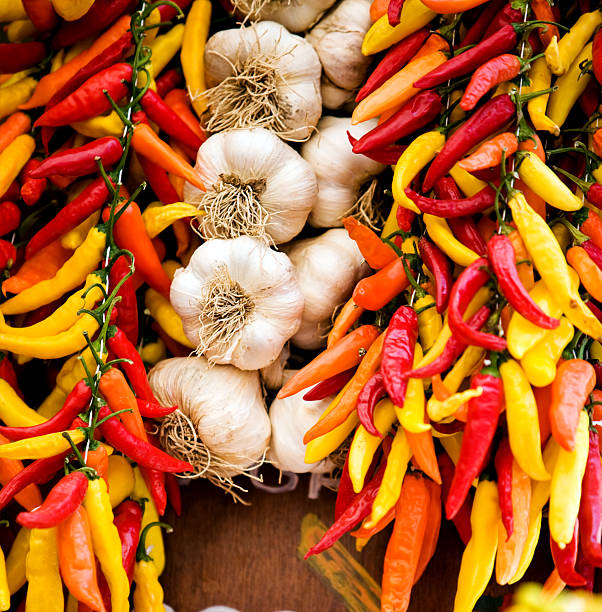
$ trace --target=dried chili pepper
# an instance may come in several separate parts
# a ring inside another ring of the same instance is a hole
[[[550,536],[550,547],[555,566],[561,579],[570,586],[577,587],[585,585],[585,580],[575,569],[575,565],[577,560],[579,536],[579,520],[575,522],[573,538],[562,550],[555,541]]]
[[[303,401],[318,401],[339,392],[352,377],[356,369],[352,367],[351,369],[344,371],[316,384],[312,389],[303,395]]]
[[[507,534],[507,539],[511,537],[513,532],[513,525],[514,521],[512,499],[512,473],[513,457],[508,439],[506,436],[500,443],[495,456],[495,465],[497,477],[497,482],[501,519]]]
[[[409,188],[405,188],[405,193],[414,203],[419,208],[421,212],[445,218],[460,217],[480,213],[494,205],[496,194],[495,190],[488,185],[472,196],[459,199],[432,199],[421,195]]]
[[[45,58],[47,53],[45,45],[41,42],[35,41],[30,42],[8,43],[0,43],[0,73],[5,74],[9,74],[18,72],[34,66],[39,63]]]
[[[437,246],[422,237],[418,242],[419,253],[424,264],[431,272],[435,280],[436,296],[435,294],[436,306],[437,313],[443,313],[447,307],[451,286],[453,282],[449,260]]]
[[[589,430],[589,450],[586,468],[583,480],[579,516],[579,546],[587,563],[595,567],[602,567],[602,550],[601,546],[602,526],[602,465],[600,459],[600,451],[598,433],[594,428]]]

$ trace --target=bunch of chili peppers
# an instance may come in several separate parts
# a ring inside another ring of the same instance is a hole
[[[336,502],[335,521],[309,555],[318,554],[350,531],[359,550],[374,536],[393,523],[384,561],[381,610],[407,610],[412,590],[435,552],[442,515],[453,521],[464,546],[453,611],[471,612],[491,579],[510,586],[525,576],[537,546],[548,547],[555,567],[543,590],[551,598],[567,586],[593,590],[595,569],[602,566],[602,489],[600,443],[602,384],[602,143],[600,93],[602,70],[602,10],[588,2],[570,3],[565,14],[545,0],[512,3],[477,0],[373,0],[371,12],[373,23],[364,40],[363,54],[383,53],[359,94],[352,119],[355,124],[378,116],[378,125],[358,140],[349,138],[354,152],[379,160],[395,149],[392,184],[393,204],[380,236],[353,218],[342,220],[373,272],[358,282],[352,296],[336,318],[325,350],[287,382],[278,395],[283,398],[308,388],[308,400],[337,395],[305,437],[307,463],[321,460],[352,436]],[[540,541],[543,516],[547,516],[550,540]]]

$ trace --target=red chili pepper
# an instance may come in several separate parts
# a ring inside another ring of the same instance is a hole
[[[404,145],[388,145],[385,147],[374,149],[361,153],[363,155],[375,161],[388,165],[395,165],[407,147]],[[348,132],[348,139],[353,148],[359,141]]]
[[[357,368],[351,368],[320,382],[302,396],[304,401],[318,401],[327,397],[333,394],[338,393],[352,377],[356,369]]]
[[[457,45],[457,48],[461,48],[476,44],[485,38],[485,33],[497,13],[499,13],[504,3],[504,0],[493,0],[483,5],[483,9],[475,22],[466,32],[464,36]]]
[[[141,466],[165,472],[184,472],[193,471],[193,467],[188,463],[175,458],[130,433],[118,419],[112,416],[112,413],[108,407],[104,406],[99,411],[99,420],[110,417],[99,426],[108,443],[128,457],[135,461]]]
[[[370,152],[375,149],[379,149],[387,146],[432,122],[440,113],[442,106],[442,98],[436,91],[426,90],[419,93],[407,102],[387,120],[370,131],[360,138],[353,147],[353,153],[359,153]]]
[[[161,21],[167,21],[173,19],[177,13],[176,9],[172,6],[165,4],[161,4],[158,8],[161,17]],[[193,0],[174,0],[173,3],[180,7],[180,9],[185,9]]]
[[[467,546],[472,534],[472,529],[470,520],[471,506],[471,501],[470,494],[468,494],[452,520],[462,542]],[[451,485],[454,476],[455,468],[454,464],[450,457],[443,451],[437,458],[442,481],[442,489],[441,494],[444,504],[446,503]]]
[[[46,32],[52,30],[56,26],[58,19],[50,0],[22,0],[23,7],[26,12],[28,17],[38,32]]]
[[[400,229],[406,232],[409,232],[415,217],[416,217],[416,213],[409,209],[398,205],[396,213],[396,220],[398,225]],[[401,236],[397,236],[397,238],[401,239]]]
[[[74,21],[69,22],[65,21],[61,21],[59,28],[52,40],[53,47],[58,49],[70,46],[79,41],[92,36],[101,32],[114,22],[125,13],[130,13],[134,11],[137,3],[133,0],[95,0],[91,7],[84,16]]]
[[[369,433],[382,438],[382,435],[375,426],[373,418],[375,408],[377,404],[387,393],[383,377],[382,372],[378,370],[369,380],[363,388],[358,397],[356,409],[360,422]]]
[[[137,156],[146,178],[151,188],[157,197],[162,203],[167,204],[180,201],[180,199],[170,180],[167,172],[162,167],[143,155],[138,154]]]
[[[479,258],[467,267],[459,276],[451,291],[448,309],[448,321],[450,329],[454,335],[461,337],[468,344],[485,348],[492,351],[503,351],[506,347],[506,340],[502,338],[489,333],[478,331],[472,328],[464,321],[462,316],[470,301],[478,289],[482,287],[490,278],[487,266],[487,260]]]
[[[589,450],[585,473],[582,483],[582,493],[579,514],[579,545],[585,560],[594,567],[602,567],[602,549],[601,545],[602,529],[602,464],[600,458],[600,451],[598,435],[596,429],[590,429],[589,436]]]
[[[574,532],[572,540],[562,550],[550,535],[550,547],[554,564],[561,579],[568,585],[573,587],[577,587],[585,585],[585,580],[575,569],[575,565],[577,560],[579,533],[579,521],[577,520],[575,524]]]
[[[15,390],[20,397],[23,398],[23,395],[19,387],[17,376],[12,362],[7,353],[0,352],[0,379],[6,380],[11,387]]]
[[[17,229],[20,223],[21,217],[21,212],[18,206],[13,201],[4,201],[0,203],[0,236],[5,235]]]
[[[29,260],[33,255],[68,231],[72,229],[88,218],[91,214],[100,209],[109,197],[109,191],[103,178],[99,177],[90,184],[75,198],[64,206],[54,218],[35,234],[27,244],[24,257]]]
[[[0,270],[10,267],[15,263],[17,256],[17,251],[15,246],[10,242],[4,239],[0,239]]]
[[[138,546],[142,517],[142,510],[140,504],[131,500],[126,500],[117,506],[114,511],[114,518],[113,522],[117,529],[122,545],[122,563],[131,585],[133,578],[133,574],[136,558],[136,551]]]
[[[592,59],[592,63],[593,71],[598,83],[602,84],[602,32],[599,28],[594,36],[593,40]]]
[[[423,192],[429,191],[437,180],[448,172],[459,159],[472,148],[506,125],[510,121],[514,119],[516,112],[516,106],[509,94],[503,94],[488,101],[481,107],[463,124],[453,133],[430,165],[423,183]]]
[[[431,214],[436,216],[445,218],[458,217],[480,213],[494,205],[496,192],[491,186],[487,185],[473,196],[460,199],[432,199],[421,195],[409,188],[405,188],[405,193],[423,213]]]
[[[141,100],[142,107],[149,118],[157,124],[159,128],[183,144],[190,147],[196,152],[203,142],[179,117],[164,101],[157,93],[149,88]]]
[[[14,201],[18,200],[20,193],[20,187],[18,181],[15,179],[10,185],[4,194],[0,195],[0,200],[5,200]]]
[[[349,454],[347,454],[345,460],[340,479],[335,503],[334,518],[336,522],[343,513],[350,505],[359,494],[356,494],[353,489],[353,485],[349,473],[349,465],[348,467]],[[372,476],[367,476],[365,480],[369,480]]]
[[[165,473],[161,471],[140,466],[141,472],[150,492],[158,514],[162,516],[165,512],[167,503],[167,493],[165,487]]]
[[[418,331],[418,321],[416,313],[411,306],[401,306],[391,317],[384,341],[381,368],[384,384],[388,394],[395,405],[403,407],[408,379],[403,374],[412,369],[414,354]]]
[[[512,8],[511,2],[508,2],[489,24],[483,36],[483,40],[488,38],[504,26],[523,21],[523,13],[518,9]]]
[[[602,185],[596,182],[591,182],[581,179],[563,168],[556,166],[555,169],[575,183],[585,195],[588,201],[600,209],[602,209]]]
[[[394,27],[398,25],[400,21],[400,17],[403,5],[405,0],[390,0],[388,6],[387,10],[388,20],[390,26]]]
[[[579,549],[575,566],[577,573],[583,577],[585,581],[585,585],[581,588],[591,593],[593,592],[595,574],[595,567],[587,562],[584,557],[581,549]]]
[[[30,512],[22,512],[18,514],[16,519],[19,524],[28,528],[48,528],[56,526],[75,511],[82,503],[88,487],[88,479],[83,472],[75,471],[63,477],[50,491],[41,506]]]
[[[445,503],[447,519],[453,518],[465,501],[473,481],[481,472],[485,464],[497,427],[500,412],[503,405],[503,385],[498,373],[491,367],[472,377],[471,388],[475,389],[480,387],[484,390],[480,397],[470,399],[468,403],[467,421],[462,440],[460,454],[456,467],[453,480]]]
[[[182,501],[180,487],[177,478],[173,474],[165,474],[165,486],[167,493],[169,503],[178,517],[181,516],[182,510]]]
[[[418,245],[420,256],[424,264],[431,272],[435,280],[436,295],[435,297],[437,313],[443,313],[446,309],[449,298],[449,294],[453,280],[450,263],[444,253],[435,245],[423,237],[419,240]]]
[[[22,184],[20,188],[20,195],[26,205],[31,206],[37,203],[45,190],[47,186],[47,179],[35,179],[29,178],[28,174],[40,166],[42,162],[38,159],[30,159],[25,165],[21,173],[22,180]]]
[[[513,530],[512,482],[512,473],[513,457],[508,438],[504,437],[499,446],[495,458],[495,465],[497,476],[497,481],[501,519],[507,534],[507,540],[511,537]]]
[[[148,418],[162,418],[170,414],[176,410],[177,406],[164,407],[156,401],[140,398],[136,398],[137,403],[141,416]]]
[[[156,78],[155,84],[156,86],[156,93],[162,98],[164,98],[166,94],[180,85],[183,79],[181,73],[175,69],[171,69],[164,72]]]
[[[4,435],[11,440],[15,441],[57,432],[68,429],[73,420],[79,413],[84,411],[88,406],[92,397],[91,391],[85,381],[82,380],[77,383],[73,389],[68,395],[61,409],[50,419],[40,424],[28,427],[12,427],[0,426],[0,434]]]
[[[499,234],[492,237],[487,244],[489,264],[496,276],[499,287],[511,306],[525,318],[539,327],[546,329],[556,329],[561,321],[546,314],[532,299],[519,278],[515,262],[515,253],[510,239],[506,235]]]
[[[359,102],[370,94],[407,64],[415,55],[429,35],[427,28],[422,28],[390,48],[383,58],[374,69],[369,77],[358,93],[355,101]]]
[[[98,161],[102,162],[104,168],[110,168],[122,158],[123,149],[119,140],[114,137],[104,137],[75,148],[60,151],[47,158],[36,168],[29,171],[28,176],[34,179],[40,179],[54,175],[81,176],[98,172]]]
[[[40,42],[34,41],[32,42],[8,43],[0,43],[0,73],[5,74],[9,74],[21,71],[31,67],[39,63],[45,58],[47,53],[45,45]]]
[[[460,107],[466,111],[472,110],[486,93],[499,84],[513,79],[519,74],[522,67],[521,61],[516,55],[510,54],[502,54],[486,62],[475,70],[471,79],[465,90],[460,103]]]
[[[600,102],[600,87],[596,80],[589,80],[585,89],[578,99],[578,104],[587,117],[591,117],[598,109]]]
[[[587,253],[590,258],[595,262],[598,267],[602,269],[602,249],[588,239],[581,243],[580,245]]]
[[[33,126],[49,126],[56,127],[91,118],[102,114],[111,109],[111,105],[107,96],[108,94],[114,101],[118,101],[128,93],[130,83],[132,79],[132,68],[130,64],[124,63],[118,63],[104,69],[88,79],[72,93],[52,107],[36,120]]]
[[[130,276],[121,286],[117,294],[121,298],[117,314],[116,326],[126,335],[132,345],[137,344],[139,331],[138,320],[138,308],[133,277]],[[112,265],[109,272],[109,287],[116,287],[119,282],[129,274],[130,270],[129,258],[125,256],[120,256]]]

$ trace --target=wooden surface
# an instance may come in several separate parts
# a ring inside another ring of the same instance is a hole
[[[298,612],[342,612],[345,607],[334,591],[322,584],[320,580],[296,554],[302,517],[309,512],[315,513],[329,526],[332,522],[335,494],[323,489],[318,500],[307,500],[308,479],[303,476],[295,492],[272,495],[251,488],[245,498],[251,505],[234,504],[230,498],[204,481],[193,483],[182,489],[184,514],[178,519],[168,514],[168,519],[175,527],[175,533],[166,537],[167,567],[162,579],[166,594],[164,600],[178,612],[195,612],[212,605],[226,605],[244,612],[272,612],[283,610]],[[437,551],[424,576],[414,588],[410,608],[412,612],[451,612],[462,548],[462,545],[451,523],[444,522]],[[372,540],[362,552],[354,554],[379,584],[389,529]],[[542,532],[539,548],[527,578],[543,581],[551,570],[551,562],[545,546],[548,536],[547,532]],[[491,584],[487,594],[499,595],[510,591]],[[342,540],[349,550],[353,550],[353,539],[347,536]]]

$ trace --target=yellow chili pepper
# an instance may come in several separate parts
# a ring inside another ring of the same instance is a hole
[[[594,359],[600,361],[602,361],[602,346],[599,342],[595,341],[591,344],[590,349],[590,356]]]
[[[416,379],[412,378],[408,380],[404,403],[402,407],[395,406],[395,410],[397,417],[403,428],[411,433],[419,434],[431,430],[430,424],[426,423],[424,418],[425,408],[425,400],[424,385],[422,379]],[[421,361],[423,356],[421,345],[416,343],[413,362],[414,368]]]
[[[0,378],[0,420],[10,427],[27,427],[37,425],[42,423],[46,420],[35,411],[25,404],[6,380]]]
[[[27,15],[21,0],[3,0],[0,4],[0,22],[12,22],[10,21],[25,19]]]
[[[6,563],[5,557],[3,552],[0,547],[0,610],[6,611],[10,609],[10,593],[7,576]]]
[[[121,137],[125,126],[115,111],[111,111],[108,115],[102,115],[82,121],[72,123],[71,127],[80,134],[90,138],[100,138],[108,136]]]
[[[423,218],[427,232],[435,244],[453,261],[459,265],[465,267],[469,265],[474,261],[479,258],[479,255],[467,247],[455,238],[449,226],[444,218],[424,213]]]
[[[483,390],[480,386],[475,389],[470,389],[453,394],[445,400],[437,400],[433,394],[427,403],[427,411],[430,419],[437,422],[449,417],[456,413],[459,408],[468,401],[473,398],[481,396]]]
[[[537,405],[529,381],[517,361],[510,359],[505,362],[499,368],[504,388],[508,433],[512,454],[521,468],[535,480],[548,480],[550,476],[545,467],[541,451],[541,443]]]
[[[558,75],[563,75],[569,68],[592,35],[597,27],[602,23],[602,12],[596,10],[591,12],[582,14],[570,30],[558,41],[554,38],[545,51],[545,58],[553,74]]]
[[[602,325],[579,296],[578,290],[574,286],[565,258],[552,232],[544,219],[537,214],[528,204],[520,192],[511,198],[509,203],[515,223],[537,270],[548,287],[554,300],[561,308],[563,312],[570,322],[587,335],[597,340],[602,339]]]
[[[89,516],[94,551],[110,589],[111,595],[111,607],[114,612],[128,612],[129,582],[121,561],[121,543],[117,529],[113,523],[113,515],[106,484],[102,477],[89,482],[87,492],[83,502]]]
[[[42,417],[48,419],[55,415],[62,407],[67,396],[58,386],[55,386],[42,403],[36,412]]]
[[[12,595],[18,591],[27,581],[26,574],[26,560],[29,549],[30,533],[29,528],[21,527],[16,536],[10,551],[6,559],[7,580],[10,593]]]
[[[207,107],[203,94],[206,89],[204,74],[204,50],[209,31],[211,15],[211,2],[207,0],[195,0],[187,16],[180,57],[187,88],[196,114],[200,119]]]
[[[61,237],[61,245],[68,250],[75,250],[82,244],[90,230],[97,224],[100,218],[100,210],[91,215],[84,221]]]
[[[467,197],[471,197],[486,187],[488,185],[462,168],[456,163],[449,172],[452,177],[455,181],[462,192]]]
[[[549,204],[561,210],[570,211],[575,211],[583,207],[583,202],[573,194],[570,190],[558,177],[555,172],[551,169],[534,154],[530,152],[524,152],[524,156],[518,168],[518,172],[521,179],[530,188],[541,197]],[[511,199],[517,200],[518,196]]]
[[[382,442],[382,438],[371,434],[361,425],[357,429],[353,439],[349,450],[348,459],[349,475],[355,492],[357,493],[361,491],[364,485],[364,480],[373,458],[376,451]],[[396,419],[396,414],[394,404],[387,398],[378,403],[374,410],[374,423],[378,431],[384,436],[391,428]]]
[[[39,436],[32,438],[20,440],[6,444],[0,446],[0,458],[17,459],[21,460],[36,459],[40,459],[54,456],[71,449],[71,446],[64,436],[62,431]],[[85,433],[79,429],[67,431],[74,444],[80,444],[85,438]]]
[[[93,227],[82,244],[57,272],[53,278],[40,282],[16,295],[0,305],[0,312],[6,315],[25,313],[47,304],[59,298],[67,292],[83,284],[87,276],[95,269],[102,256],[106,240],[106,234],[97,227]]]
[[[15,42],[20,42],[33,37],[39,33],[29,18],[13,20],[6,27],[5,31],[8,42],[14,43]]]
[[[546,110],[550,93],[535,97],[529,100],[527,104],[528,113],[536,130],[541,130],[546,131],[556,136],[560,135],[560,128],[546,114]],[[550,88],[551,82],[551,72],[544,57],[541,57],[532,62],[528,75],[531,84],[529,88],[530,93]]]
[[[429,350],[442,330],[443,324],[441,316],[434,307],[435,302],[434,298],[429,293],[415,300],[414,308],[419,314],[417,315],[420,341],[425,350]],[[420,311],[428,306],[427,309]]]
[[[579,98],[586,88],[591,79],[589,74],[581,74],[583,62],[591,61],[592,57],[592,42],[585,47],[563,75],[557,79],[555,85],[557,88],[550,96],[547,111],[550,120],[560,127],[564,124],[571,110]]]
[[[196,206],[183,202],[175,202],[175,203],[163,205],[159,203],[149,205],[142,214],[143,219],[147,233],[151,238],[155,237],[175,222],[180,219],[198,216],[201,212]]]
[[[87,347],[79,355],[75,355],[67,360],[57,375],[56,383],[59,388],[67,394],[72,390],[75,385],[86,376],[86,370],[82,364],[82,360],[86,365],[89,371],[93,371],[96,366],[96,360],[89,347]],[[107,355],[106,350],[102,356],[103,362]]]
[[[147,612],[164,612],[163,597],[164,595],[163,590],[158,580],[157,570],[152,562],[144,560],[136,563],[134,570],[134,581],[136,585],[133,597],[134,607],[134,611]]]
[[[449,123],[452,125],[456,123],[465,118],[467,113],[462,109],[458,102],[455,106],[451,112],[449,117],[450,117]],[[459,100],[463,95],[464,91],[460,89],[452,90],[450,97],[450,105]],[[453,133],[453,129],[452,131],[449,133]]]
[[[114,508],[133,493],[135,481],[134,476],[134,472],[128,460],[124,457],[120,455],[111,455],[108,460],[108,470],[107,474],[109,498],[110,498],[111,507]]]
[[[29,134],[23,134],[16,137],[0,154],[0,193],[5,193],[35,150],[35,141]],[[16,108],[12,108],[3,114],[2,102],[3,92],[0,92],[0,118],[12,113]]]
[[[558,328],[548,331],[540,341],[525,354],[521,361],[521,365],[530,383],[534,386],[539,387],[543,387],[552,383],[556,376],[556,372],[557,364],[565,348],[572,339],[574,332],[574,328],[566,318],[562,316]]]
[[[448,455],[452,460],[454,464],[457,464],[460,454],[463,436],[463,432],[459,431],[451,435],[452,436],[441,437],[440,441],[444,449]]]
[[[571,235],[569,230],[564,224],[560,223],[556,223],[551,228],[554,235],[563,253],[565,252],[571,243]]]
[[[479,365],[486,351],[480,347],[474,346],[468,346],[454,364],[452,368],[443,379],[443,383],[450,393],[455,393],[460,387],[463,381],[474,372],[475,368]]]
[[[490,579],[493,572],[498,540],[498,523],[500,519],[500,514],[497,487],[495,483],[487,480],[481,480],[477,487],[471,513],[471,519],[472,535],[463,554],[458,579],[458,584],[454,604],[454,612],[472,612],[478,599],[483,593]]]
[[[149,311],[152,318],[157,322],[167,335],[181,344],[191,349],[197,348],[188,340],[184,333],[181,319],[168,300],[152,288],[146,290],[145,299],[145,306]]]
[[[36,79],[28,76],[6,86],[0,89],[0,119],[8,116],[16,111],[20,105],[28,101],[37,85]]]
[[[166,358],[166,347],[163,341],[159,337],[156,341],[145,344],[140,350],[140,354],[143,360],[146,364],[153,365]]]
[[[429,9],[418,0],[406,0],[403,5],[400,17],[400,24],[394,27],[390,26],[388,19],[386,14],[377,20],[371,27],[365,35],[362,46],[362,55],[371,55],[379,52],[402,40],[426,25],[436,16],[436,13]]]
[[[54,9],[58,15],[67,21],[74,21],[84,16],[89,10],[94,2],[94,0],[51,0]]]
[[[373,503],[371,514],[366,522],[364,526],[369,529],[378,523],[397,502],[400,494],[403,481],[412,453],[406,436],[402,427],[399,427],[393,440],[381,484]]]
[[[148,66],[149,72],[153,79],[160,74],[165,67],[173,58],[181,48],[184,35],[185,27],[183,24],[178,24],[170,29],[167,33],[156,37],[154,41],[149,45],[152,52],[151,60]]]
[[[581,485],[587,462],[589,439],[589,419],[586,411],[581,411],[576,434],[575,451],[569,452],[562,448],[558,448],[558,454],[553,470],[550,490],[549,525],[551,537],[562,548],[572,540],[574,532],[574,528],[578,515],[581,496]]]
[[[29,538],[29,548],[26,561],[26,573],[28,584],[25,612],[63,612],[64,608],[63,583],[60,576],[56,538],[56,527],[45,529],[32,529]]]
[[[445,143],[445,136],[439,131],[435,130],[420,135],[412,141],[402,154],[395,167],[392,188],[394,202],[382,232],[385,237],[399,229],[396,218],[399,205],[420,214],[420,211],[414,203],[405,193],[405,189],[418,174],[435,156]]]

